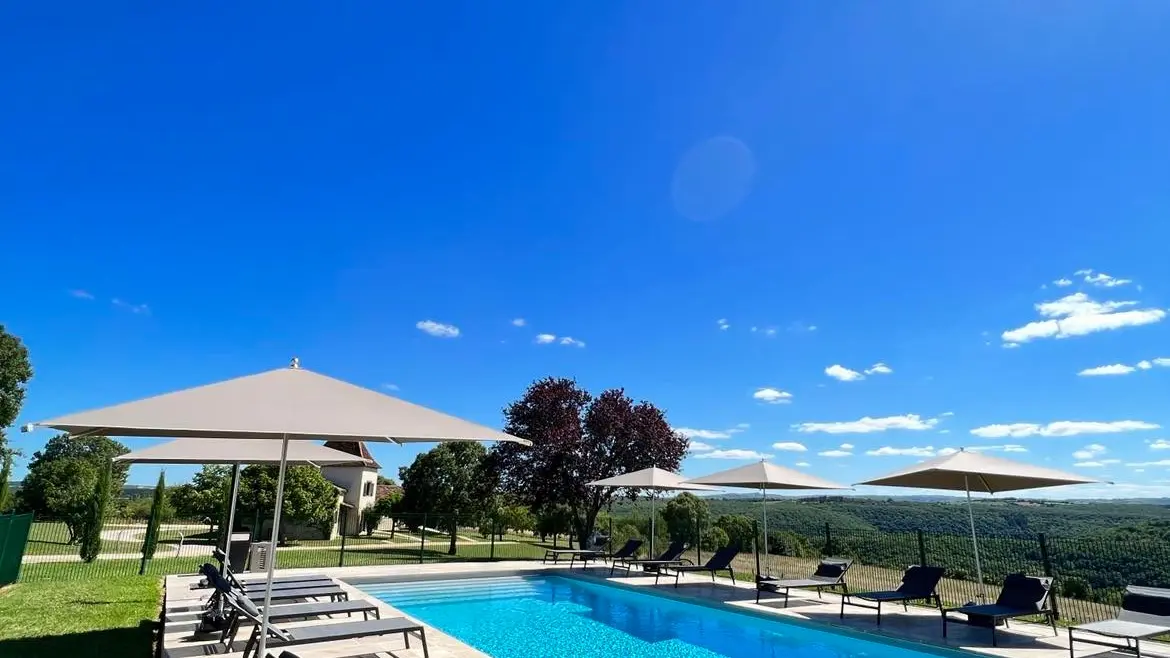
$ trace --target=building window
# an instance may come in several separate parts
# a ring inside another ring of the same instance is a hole
[[[363,489],[363,496],[370,496],[374,495],[374,486],[375,486],[373,482],[365,482]]]

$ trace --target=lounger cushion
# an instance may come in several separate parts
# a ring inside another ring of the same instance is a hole
[[[844,562],[838,562],[822,561],[818,566],[814,573],[814,577],[835,579],[839,579],[848,568],[849,564]]]
[[[998,606],[1020,610],[1042,610],[1050,587],[1050,580],[1018,574],[1013,574],[1006,577],[1003,588],[996,602]]]
[[[785,580],[762,578],[758,584],[761,588],[772,589],[801,588],[810,587],[822,587],[834,585],[838,582],[836,579],[825,580],[813,579],[787,579]]]
[[[1022,608],[997,604],[986,604],[982,605],[965,606],[954,610],[972,616],[997,617],[1005,617],[1024,616],[1028,614],[1033,614],[1039,611],[1033,606],[1026,608]]]
[[[285,644],[290,643],[297,644],[369,637],[374,637],[379,635],[420,630],[421,625],[402,617],[377,620],[348,622],[297,627],[293,629],[284,629],[291,639],[277,644]]]
[[[878,591],[874,592],[865,592],[850,595],[854,598],[858,598],[864,600],[877,602],[898,601],[898,602],[914,598],[918,598],[917,595],[910,594],[900,591]]]
[[[924,597],[932,595],[935,591],[945,572],[945,568],[915,565],[908,568],[903,575],[902,583],[897,590],[908,595],[920,595]]]
[[[1126,621],[1115,619],[1074,626],[1073,630],[1089,632],[1100,635],[1118,638],[1139,638],[1152,637],[1170,632],[1170,626],[1163,626]]]
[[[345,590],[338,586],[329,586],[331,587],[313,588],[307,588],[283,590],[274,590],[271,594],[272,600],[281,599],[314,598],[327,597],[346,594]],[[262,591],[257,592],[247,592],[247,598],[256,602],[262,602],[266,594]]]

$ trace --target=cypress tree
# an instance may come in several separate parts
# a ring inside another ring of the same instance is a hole
[[[89,563],[96,559],[100,552],[102,543],[101,534],[106,508],[111,494],[112,462],[105,465],[99,474],[93,495],[89,502],[80,544],[80,557],[84,562]]]
[[[0,466],[0,513],[8,511],[10,504],[10,480],[13,460],[13,456],[12,452],[4,448],[0,448],[0,461],[2,461],[2,466]]]
[[[142,549],[143,558],[147,560],[152,559],[156,549],[159,536],[159,529],[164,511],[165,499],[165,473],[161,472],[155,489],[146,532]]]

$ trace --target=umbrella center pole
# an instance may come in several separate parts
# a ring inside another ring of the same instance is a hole
[[[979,595],[982,601],[987,601],[986,590],[982,574],[978,543],[973,510],[973,506],[969,482],[969,476],[964,475],[964,479],[969,517],[969,521],[975,559],[976,573],[979,585]]]
[[[278,534],[280,525],[289,440],[286,434],[282,441],[282,447],[278,473],[276,497],[270,547],[271,553],[268,560],[267,579],[265,587],[264,604],[262,615],[262,620],[257,649],[254,655],[260,658],[266,658],[266,641],[270,625],[269,618],[271,607],[272,584],[276,561]]]

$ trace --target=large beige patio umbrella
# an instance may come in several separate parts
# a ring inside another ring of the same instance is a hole
[[[687,480],[691,483],[727,487],[760,489],[762,496],[764,544],[767,551],[767,498],[766,494],[768,490],[823,490],[846,489],[850,488],[806,473],[762,461]]]
[[[657,492],[673,490],[702,491],[714,491],[714,487],[688,483],[682,476],[666,470],[654,467],[636,471],[587,483],[587,486],[638,489],[645,489]],[[655,508],[655,495],[650,495],[651,514],[650,537],[650,554],[654,555],[655,521],[656,517]]]
[[[961,449],[955,453],[934,458],[874,479],[859,483],[865,485],[936,489],[966,492],[970,529],[973,545],[977,576],[980,586],[984,587],[971,496],[972,491],[992,494],[1010,491],[1068,485],[1098,483],[1103,481],[994,456],[975,450]]]
[[[178,439],[151,446],[115,457],[113,461],[132,464],[138,463],[159,464],[232,464],[229,514],[223,549],[224,554],[229,556],[240,480],[241,465],[247,464],[277,463],[281,462],[281,445],[274,441],[258,439]],[[314,443],[299,441],[289,444],[285,465],[339,466],[366,466],[371,462],[362,457]]]
[[[288,367],[95,410],[81,412],[26,425],[24,432],[40,426],[76,434],[133,437],[171,437],[203,439],[257,439],[282,441],[271,542],[275,547],[283,502],[284,482],[290,441],[321,439],[392,442],[499,441],[530,443],[501,432],[300,368],[299,360],[294,358]],[[276,559],[269,560],[258,655],[265,655],[271,597],[271,585]]]

